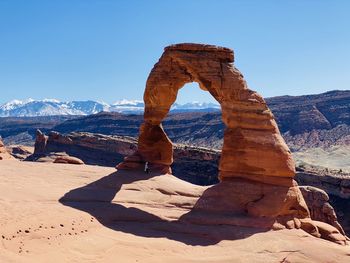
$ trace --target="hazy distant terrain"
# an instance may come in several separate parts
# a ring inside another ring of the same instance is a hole
[[[92,101],[91,100],[85,101],[74,101],[64,102],[54,99],[37,100],[29,99],[24,101],[18,100],[14,100],[0,105],[0,117],[29,117],[46,116],[69,115],[89,115],[101,112],[117,112],[127,114],[142,114],[144,110],[144,102],[137,100],[123,100],[110,104],[104,102]],[[209,103],[192,102],[183,104],[173,103],[171,110],[173,112],[202,111],[208,112],[211,111],[216,111],[220,109],[219,104]]]
[[[349,169],[350,151],[350,91],[332,91],[316,95],[294,96],[282,96],[265,99],[275,116],[282,134],[298,162],[319,166],[345,170]],[[124,114],[116,112],[102,112],[97,114],[84,116],[74,115],[9,118],[0,118],[0,133],[6,144],[32,144],[34,139],[35,131],[38,128],[44,131],[54,130],[63,133],[67,133],[75,131],[81,131],[114,135],[138,136],[139,127],[144,117],[140,114]],[[221,113],[210,108],[205,104],[182,106],[183,112],[172,111],[164,121],[163,125],[168,135],[174,142],[221,149],[224,130],[224,125],[221,119]],[[138,103],[138,107],[143,107],[143,103]],[[122,104],[130,106],[125,100]]]

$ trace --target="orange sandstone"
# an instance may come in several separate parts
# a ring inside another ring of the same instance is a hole
[[[164,53],[153,68],[147,80],[144,96],[145,107],[144,122],[141,126],[137,152],[125,158],[123,162],[117,165],[117,169],[144,169],[160,173],[171,172],[170,166],[173,161],[173,148],[172,143],[163,130],[161,123],[169,112],[171,105],[175,102],[178,92],[186,83],[193,82],[199,83],[200,88],[209,92],[220,103],[222,111],[222,119],[226,126],[219,169],[220,183],[210,188],[203,194],[202,199],[206,202],[199,202],[194,206],[197,210],[206,212],[207,217],[196,218],[191,217],[190,221],[194,220],[207,224],[211,213],[229,216],[229,222],[238,215],[256,218],[261,218],[261,222],[269,218],[272,229],[293,228],[302,229],[316,237],[321,237],[342,244],[346,244],[346,237],[334,227],[327,224],[311,220],[309,211],[297,184],[293,179],[295,172],[295,165],[290,151],[282,137],[272,113],[261,96],[248,88],[247,84],[239,70],[233,65],[234,57],[233,51],[227,48],[200,44],[177,44],[165,48]]]
[[[231,178],[237,177],[280,185],[291,185],[295,172],[294,163],[289,150],[280,133],[273,115],[262,97],[257,93],[249,89],[243,76],[233,64],[234,58],[233,51],[227,48],[198,44],[179,44],[166,47],[160,59],[155,65],[148,78],[144,95],[145,106],[144,123],[141,127],[137,154],[141,157],[141,161],[168,166],[173,162],[172,153],[172,144],[162,128],[161,123],[168,113],[172,104],[175,102],[179,89],[189,82],[198,82],[201,89],[206,90],[220,103],[222,110],[222,117],[226,127],[220,165],[220,179],[224,181]],[[128,159],[118,167],[128,168]]]

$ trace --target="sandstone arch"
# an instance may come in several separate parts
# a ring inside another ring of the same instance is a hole
[[[178,44],[166,47],[163,54],[152,70],[148,78],[144,95],[145,108],[144,123],[140,129],[138,150],[136,154],[126,159],[118,168],[123,169],[134,168],[147,161],[154,166],[168,170],[173,161],[172,156],[172,144],[162,128],[161,123],[168,113],[177,96],[178,90],[190,82],[198,82],[201,89],[208,91],[220,103],[222,110],[222,119],[226,126],[219,170],[220,179],[224,181],[234,177],[239,177],[262,182],[280,185],[291,185],[295,173],[293,158],[279,131],[273,115],[260,95],[248,88],[242,74],[233,65],[234,55],[231,49],[209,45],[195,44]]]
[[[158,172],[154,175],[171,172],[170,166],[173,160],[173,153],[172,144],[163,129],[161,123],[169,111],[171,106],[175,102],[178,90],[187,83],[195,81],[199,83],[201,89],[209,91],[221,105],[222,111],[222,118],[226,126],[224,141],[219,168],[220,183],[207,189],[193,208],[194,217],[190,215],[184,216],[188,222],[198,222],[208,224],[211,218],[215,218],[212,223],[256,227],[264,222],[268,221],[272,229],[295,228],[300,228],[317,237],[321,237],[342,244],[346,243],[347,238],[335,228],[321,222],[311,220],[309,211],[297,184],[293,179],[295,173],[294,162],[287,146],[281,136],[273,115],[260,95],[249,89],[242,75],[232,64],[234,60],[233,51],[226,48],[208,45],[196,44],[179,44],[166,47],[161,57],[152,70],[148,78],[144,95],[145,106],[144,123],[141,125],[137,151],[132,155],[125,158],[123,162],[117,165],[117,169],[137,169],[144,168],[146,161],[151,166],[151,170]],[[196,212],[204,213],[208,219],[195,217]]]

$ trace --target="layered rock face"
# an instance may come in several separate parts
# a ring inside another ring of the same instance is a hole
[[[172,104],[175,102],[179,89],[189,82],[198,82],[201,88],[210,92],[221,105],[222,109],[222,119],[226,126],[220,164],[220,179],[224,181],[236,177],[262,182],[266,182],[278,185],[292,185],[292,179],[295,173],[293,160],[289,150],[281,136],[273,116],[262,97],[249,89],[241,73],[233,65],[234,58],[233,51],[227,48],[197,44],[180,44],[166,47],[162,56],[151,72],[148,78],[144,95],[145,106],[144,123],[141,127],[137,155],[140,162],[147,162],[168,167],[172,162],[172,143],[164,132],[161,123],[168,113]],[[127,159],[119,168],[128,168],[129,164]],[[133,161],[131,167],[135,167]],[[130,158],[135,161],[135,157]]]
[[[342,227],[339,223],[335,212],[333,207],[329,204],[329,198],[328,194],[324,191],[318,188],[310,186],[301,186],[299,187],[304,197],[309,209],[311,217],[314,220],[321,221],[329,224],[335,227],[344,235],[346,235]]]
[[[26,158],[27,161],[53,162],[57,159],[68,158],[71,156],[81,159],[84,163],[92,165],[97,165],[114,167],[116,163],[123,161],[124,157],[133,154],[137,148],[137,140],[131,137],[106,135],[83,132],[79,133],[77,132],[64,135],[57,132],[50,132],[48,136],[39,131],[37,131],[34,154]],[[172,165],[173,174],[177,177],[186,181],[201,185],[210,185],[218,182],[217,175],[218,164],[220,156],[220,151],[178,144],[174,144],[174,161]]]
[[[346,243],[346,237],[334,227],[324,223],[311,220],[309,210],[297,185],[293,178],[295,174],[295,165],[288,147],[281,136],[273,115],[260,95],[248,88],[243,76],[232,64],[234,59],[232,50],[226,48],[199,44],[177,44],[166,48],[158,63],[153,68],[148,78],[144,95],[145,108],[144,117],[144,123],[141,125],[137,151],[118,165],[116,169],[139,169],[146,166],[160,173],[171,172],[170,166],[173,161],[173,150],[172,143],[163,130],[161,123],[169,112],[171,105],[175,102],[179,89],[189,82],[198,82],[201,89],[208,91],[220,103],[222,110],[222,120],[226,126],[219,170],[221,183],[209,189],[210,197],[205,203],[196,204],[197,209],[206,211],[211,214],[239,215],[270,220],[271,229],[292,228],[300,228],[317,237],[321,237],[342,244]]]
[[[98,134],[84,133],[73,133],[65,135],[53,131],[46,135],[38,130],[36,138],[34,154],[30,156],[25,160],[30,161],[54,162],[58,157],[58,163],[63,158],[67,160],[68,156],[72,156],[81,159],[84,163],[92,165],[113,166],[118,162],[122,161],[125,155],[129,155],[137,149],[137,144],[134,138],[123,136],[110,136]]]
[[[29,159],[44,162],[83,164],[83,160],[88,164],[114,166],[116,162],[121,161],[123,156],[132,154],[137,147],[137,141],[130,137],[115,136],[87,133],[73,133],[65,135],[55,132],[51,132],[48,137],[41,132],[37,130],[36,152],[41,152],[41,154],[35,154]],[[171,167],[174,175],[180,179],[200,185],[211,185],[218,183],[217,174],[218,164],[220,157],[220,151],[178,144],[174,144],[174,161]],[[333,208],[328,202],[329,198],[325,192],[315,187],[305,186],[300,186],[301,191],[308,207],[312,219],[328,223],[341,230],[337,217]],[[310,179],[306,182],[302,182],[302,185],[315,185],[312,181],[312,175],[308,174],[303,177]],[[301,176],[299,171],[296,178]],[[105,147],[109,144],[109,148]],[[103,155],[103,159],[99,158]],[[321,177],[326,179],[326,176]],[[69,156],[74,155],[75,157]]]

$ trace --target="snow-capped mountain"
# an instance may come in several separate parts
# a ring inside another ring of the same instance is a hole
[[[200,102],[195,101],[190,103],[180,104],[174,103],[172,106],[171,110],[174,111],[205,111],[220,110],[220,105],[214,103]]]
[[[41,116],[64,115],[87,115],[97,113],[109,109],[109,104],[93,101],[81,101],[61,102],[55,99],[51,99],[37,100],[29,99],[24,101],[16,100],[11,101],[0,106],[0,117],[26,117]]]
[[[118,112],[126,114],[142,114],[144,109],[144,103],[140,100],[125,100],[118,101],[112,104],[108,104],[104,102],[100,102],[88,100],[89,101],[76,101],[64,102],[54,99],[47,99],[39,100],[29,99],[24,101],[18,100],[14,100],[6,103],[0,106],[0,117],[27,117],[42,116],[65,115],[88,115],[97,113],[103,111],[114,112]],[[210,111],[219,110],[220,108],[219,104],[194,102],[193,103],[179,104],[175,103],[170,110],[177,112],[192,111]]]
[[[128,114],[139,114],[143,113],[144,109],[144,102],[140,100],[128,100],[124,99],[120,101],[118,101],[116,102],[111,105],[110,106],[109,111],[116,112],[118,112]]]

